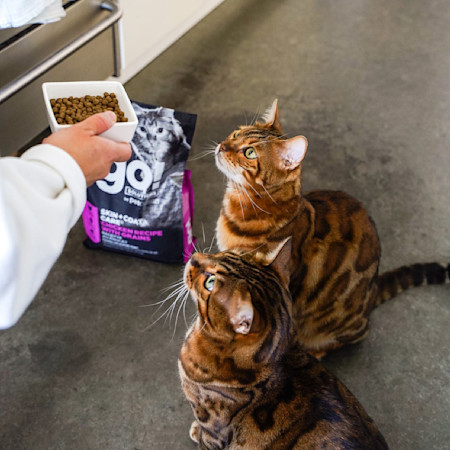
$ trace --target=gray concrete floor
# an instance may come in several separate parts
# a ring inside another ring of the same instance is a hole
[[[450,3],[446,0],[389,0],[367,1],[341,0],[228,0],[126,85],[130,98],[198,114],[198,124],[192,150],[193,158],[223,138],[239,124],[253,119],[256,111],[263,112],[276,96],[279,100],[282,124],[289,135],[304,134],[310,142],[304,168],[304,190],[321,188],[346,190],[364,202],[377,224],[383,248],[382,270],[417,261],[448,260],[450,255],[450,151]],[[192,416],[182,394],[177,373],[177,356],[186,328],[184,320],[153,323],[156,307],[144,306],[163,298],[156,293],[181,278],[182,265],[166,265],[83,248],[83,228],[79,222],[71,232],[64,252],[29,310],[14,328],[0,333],[0,449],[79,449],[193,449],[187,435]],[[373,312],[371,333],[363,343],[337,351],[323,361],[352,390],[378,424],[392,449],[448,449],[450,440],[450,317],[449,286],[414,288]],[[194,229],[202,247],[210,245],[225,185],[211,157],[190,161],[196,197]],[[190,303],[187,307],[188,321],[195,310]]]

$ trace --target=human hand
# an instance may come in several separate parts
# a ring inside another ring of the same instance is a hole
[[[116,122],[116,117],[114,113],[110,111],[96,114],[74,125],[56,132],[44,139],[42,143],[52,144],[64,150],[72,156],[76,161],[85,175],[87,186],[89,186],[98,180],[106,177],[110,171],[111,165],[115,162],[127,161],[131,156],[131,147],[129,143],[121,143],[99,136],[98,135],[110,128]]]

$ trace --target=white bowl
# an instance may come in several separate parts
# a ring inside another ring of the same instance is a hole
[[[128,122],[118,122],[100,135],[110,139],[121,142],[131,142],[138,123],[137,117],[133,109],[128,96],[122,84],[116,81],[81,81],[79,82],[47,82],[42,84],[43,95],[50,128],[52,132],[72,126],[66,124],[62,125],[57,122],[53,112],[50,100],[54,98],[75,97],[82,97],[88,95],[95,96],[99,95],[103,96],[104,92],[115,93],[120,108],[128,119]]]

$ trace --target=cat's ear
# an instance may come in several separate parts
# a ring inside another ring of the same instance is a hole
[[[299,166],[303,159],[305,155],[308,144],[307,139],[303,136],[299,136],[286,140],[280,140],[275,142],[278,148],[279,161],[277,162],[282,170],[294,170]]]
[[[279,118],[278,103],[278,99],[275,99],[270,107],[263,116],[263,120],[265,120],[265,125],[276,129],[282,134],[281,124],[280,123]]]
[[[251,301],[251,297],[249,292],[245,286],[241,285],[234,291],[230,299],[227,303],[226,307],[232,327],[235,333],[247,335],[250,331],[254,317],[254,309]]]
[[[165,116],[171,118],[172,120],[175,116],[174,115],[175,111],[172,109],[168,108],[164,108],[165,112]]]
[[[267,258],[267,263],[279,276],[285,287],[288,288],[290,279],[290,273],[289,264],[291,259],[292,245],[292,237],[288,237],[281,242],[275,249],[271,251]]]
[[[174,118],[174,110],[169,108],[159,107],[157,112],[160,116],[170,118]]]

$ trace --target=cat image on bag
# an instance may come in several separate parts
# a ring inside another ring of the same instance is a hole
[[[402,267],[379,275],[380,247],[378,235],[373,221],[360,202],[348,194],[338,191],[313,191],[302,195],[302,163],[307,147],[307,139],[302,136],[285,139],[279,120],[278,103],[276,99],[262,121],[248,126],[241,126],[216,147],[215,157],[217,168],[227,176],[228,181],[216,230],[219,250],[236,249],[251,251],[262,261],[287,237],[293,236],[292,254],[286,269],[290,275],[290,289],[294,302],[294,315],[301,344],[319,359],[328,351],[364,339],[368,333],[370,312],[377,306],[409,287],[448,282],[450,268],[436,263],[418,264]]]
[[[138,118],[138,125],[131,144],[135,158],[139,159],[147,164],[152,172],[152,183],[144,200],[141,217],[147,220],[150,226],[181,226],[178,214],[173,214],[182,208],[181,191],[184,173],[185,164],[189,154],[190,146],[180,123],[175,117],[173,109],[160,107],[154,108],[147,108],[133,101],[133,107]]]
[[[313,357],[304,351],[299,343],[292,314],[292,299],[288,289],[289,279],[285,266],[289,263],[291,242],[280,244],[281,250],[272,252],[273,261],[266,266],[256,263],[250,254],[240,256],[233,252],[210,254],[195,253],[186,266],[184,274],[185,284],[197,306],[198,314],[186,337],[181,349],[178,364],[183,391],[192,409],[195,419],[191,426],[190,435],[200,449],[256,450],[261,449],[285,450],[290,449],[388,449],[387,444],[373,421],[349,390]]]

